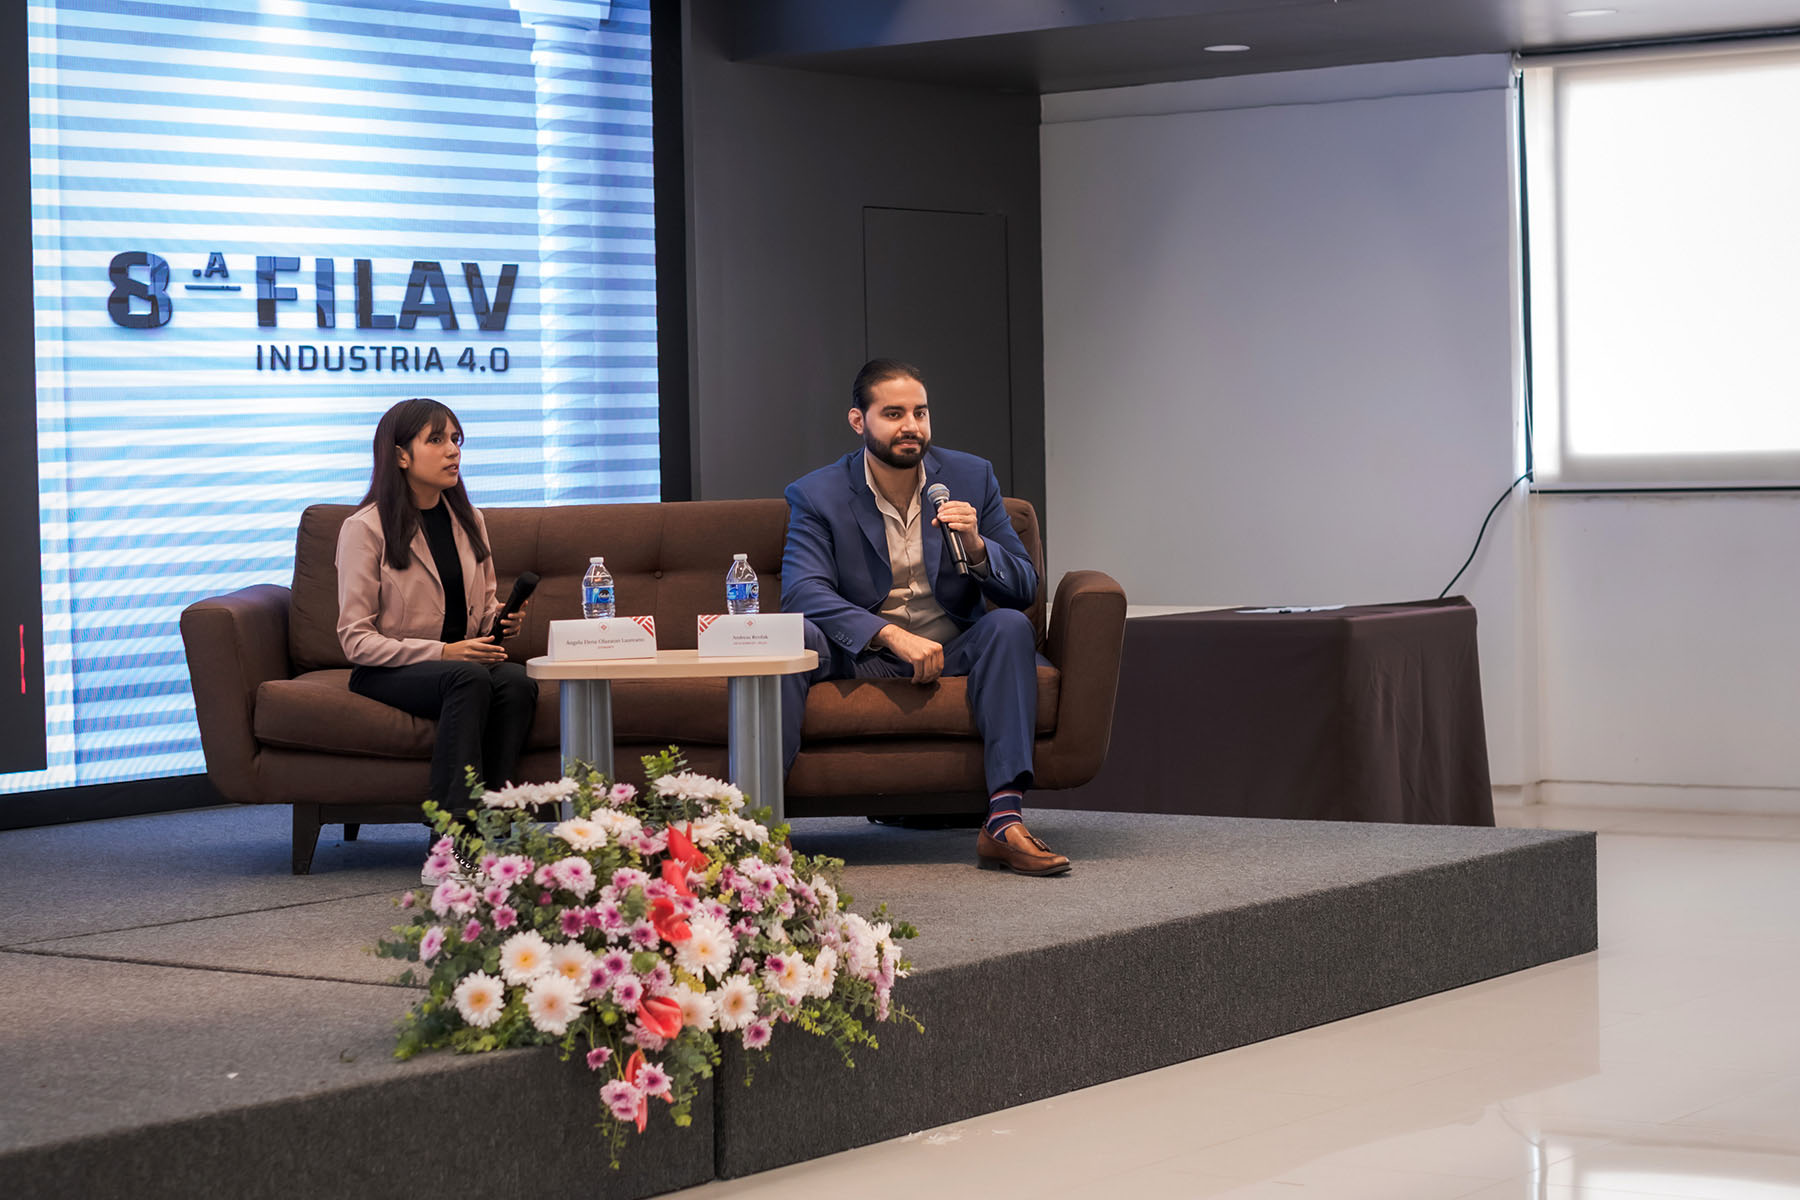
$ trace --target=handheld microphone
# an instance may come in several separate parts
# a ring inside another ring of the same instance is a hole
[[[958,574],[967,575],[969,571],[969,562],[960,535],[947,525],[940,525]],[[934,518],[943,504],[950,499],[947,487],[941,483],[934,483],[926,490],[925,497],[934,505]]]
[[[488,636],[498,641],[502,638],[502,621],[519,610],[534,591],[540,580],[540,576],[536,573],[526,570],[518,576],[502,609],[497,616]]]

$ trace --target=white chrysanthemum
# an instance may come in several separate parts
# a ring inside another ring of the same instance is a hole
[[[769,837],[768,830],[757,822],[737,816],[733,813],[725,813],[722,817],[728,828],[743,838],[759,843],[767,843]]]
[[[487,1028],[496,1022],[504,1009],[505,1001],[504,986],[501,981],[483,972],[475,972],[463,978],[454,990],[453,1000],[465,1023],[478,1028]]]
[[[576,818],[556,824],[552,833],[578,852],[583,852],[599,849],[606,845],[607,837],[605,830],[591,820],[583,818]]]
[[[820,910],[826,913],[836,912],[838,906],[838,895],[836,890],[823,875],[815,875],[809,883],[818,897]]]
[[[669,994],[681,1007],[683,1026],[695,1028],[704,1032],[711,1029],[715,1019],[714,1002],[711,996],[683,985],[675,988]]]
[[[829,996],[834,988],[837,963],[837,952],[829,946],[821,949],[813,965],[813,984],[809,994],[822,998]]]
[[[736,951],[736,941],[726,923],[708,916],[697,915],[689,919],[690,937],[676,946],[675,960],[678,967],[696,976],[704,974],[717,979],[727,969]]]
[[[727,828],[724,818],[718,814],[710,814],[691,823],[688,835],[697,846],[708,847],[716,843],[725,835]]]
[[[596,809],[589,819],[601,828],[616,841],[635,835],[642,830],[642,823],[638,818],[629,814],[609,809]]]
[[[745,803],[741,790],[727,782],[690,771],[684,771],[663,776],[656,781],[654,787],[657,793],[662,796],[694,801],[709,801],[717,810],[734,811]]]
[[[533,1025],[540,1031],[554,1035],[564,1035],[568,1025],[582,1010],[582,988],[558,974],[546,974],[532,981],[525,995],[526,1008]]]
[[[796,1001],[803,999],[811,989],[813,981],[811,969],[799,952],[781,955],[781,970],[765,972],[765,977],[771,986],[789,1000]]]
[[[500,965],[502,974],[509,984],[523,984],[551,970],[551,948],[542,936],[534,931],[527,930],[513,935],[500,947]]]
[[[594,956],[578,942],[569,942],[558,945],[551,950],[549,957],[549,972],[570,980],[585,989],[588,983],[591,969],[595,961]]]
[[[719,1028],[726,1031],[739,1029],[751,1023],[757,1016],[758,998],[753,983],[745,975],[732,975],[711,995]]]
[[[485,807],[497,809],[522,809],[534,803],[537,790],[534,784],[515,784],[503,788],[485,791],[480,799]]]

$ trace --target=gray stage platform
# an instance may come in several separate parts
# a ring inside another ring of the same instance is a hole
[[[547,1051],[392,1061],[392,1025],[415,998],[368,949],[394,918],[393,897],[414,881],[425,838],[419,829],[368,826],[357,844],[323,838],[312,876],[288,874],[288,812],[281,808],[212,810],[0,833],[0,1173],[11,1196],[413,1196],[431,1187],[634,1197],[752,1172],[1120,1077],[1593,949],[1597,939],[1593,835],[1557,832],[1034,811],[1032,826],[1078,863],[1073,874],[1045,881],[973,869],[973,831],[908,831],[837,819],[798,822],[797,846],[850,859],[848,887],[861,909],[881,899],[923,931],[909,949],[918,970],[896,993],[927,1025],[925,1035],[884,1028],[883,1047],[846,1072],[827,1046],[787,1029],[748,1089],[734,1053],[689,1131],[656,1124],[614,1175],[596,1133],[597,1087]]]

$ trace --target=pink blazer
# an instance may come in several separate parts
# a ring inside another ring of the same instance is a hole
[[[377,509],[372,504],[355,511],[341,526],[336,553],[339,611],[337,632],[346,656],[354,664],[368,666],[397,666],[441,659],[443,653],[444,593],[423,529],[416,530],[411,542],[412,563],[405,571],[396,570],[384,560],[385,539]],[[464,638],[485,632],[500,609],[492,554],[479,564],[460,522],[450,522],[462,567],[467,608]],[[486,525],[478,509],[474,516],[485,541]]]

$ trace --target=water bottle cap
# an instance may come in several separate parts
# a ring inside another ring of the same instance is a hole
[[[594,556],[589,559],[591,565],[602,565],[604,561],[602,556]]]
[[[747,553],[736,553],[734,556],[734,561],[747,561]]]

